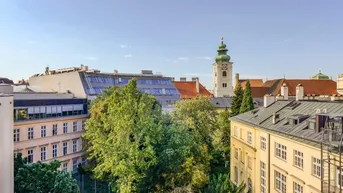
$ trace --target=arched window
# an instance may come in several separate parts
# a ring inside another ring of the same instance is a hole
[[[225,77],[227,76],[227,72],[225,71],[223,71],[222,76]]]

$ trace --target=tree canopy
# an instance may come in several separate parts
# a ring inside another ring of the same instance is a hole
[[[250,81],[248,80],[245,86],[243,98],[242,103],[240,110],[240,113],[244,113],[246,112],[254,109],[254,105],[252,96],[252,92],[250,84]]]
[[[93,174],[99,179],[105,179],[118,189],[120,193],[139,192],[198,192],[204,190],[209,184],[211,180],[209,176],[217,172],[228,174],[229,167],[224,167],[228,160],[224,152],[229,149],[229,131],[228,112],[219,115],[214,107],[208,99],[203,97],[178,102],[173,113],[163,114],[160,106],[153,96],[139,92],[136,81],[132,79],[128,84],[122,87],[112,87],[93,102],[90,112],[91,116],[86,125],[86,132],[83,137],[87,140],[87,149],[90,159],[94,161]]]
[[[38,193],[36,192],[44,193],[72,193],[79,192],[79,188],[77,185],[76,180],[73,179],[70,174],[58,170],[61,164],[58,160],[53,161],[48,164],[38,163],[27,164],[27,159],[22,157],[19,153],[14,159],[14,169],[15,175],[14,174],[15,193]]]
[[[234,95],[232,99],[231,110],[231,115],[234,116],[238,115],[240,112],[241,107],[243,99],[243,96],[244,92],[242,87],[240,83],[238,83],[235,88],[234,93]]]

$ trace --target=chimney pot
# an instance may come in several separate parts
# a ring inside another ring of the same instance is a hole
[[[270,105],[275,102],[275,97],[273,95],[269,94],[270,95],[266,94],[264,97],[264,107],[268,107]]]
[[[180,81],[187,81],[187,78],[185,77],[180,77]]]
[[[303,100],[304,98],[304,86],[303,88],[302,84],[298,84],[298,86],[296,88],[296,101]]]

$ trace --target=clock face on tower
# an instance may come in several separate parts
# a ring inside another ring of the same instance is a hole
[[[222,64],[222,70],[227,70],[228,68],[227,69],[227,64]]]

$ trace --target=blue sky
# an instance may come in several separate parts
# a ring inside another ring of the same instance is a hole
[[[214,0],[103,0],[99,1],[89,0],[1,0],[0,8],[0,76],[17,80],[22,78],[26,79],[36,73],[42,73],[47,65],[54,69],[84,64],[102,71],[111,72],[116,68],[120,72],[138,72],[142,69],[150,69],[168,76],[178,77],[183,76],[191,77],[196,76],[200,77],[200,81],[208,87],[212,89],[212,66],[218,45],[222,36],[229,49],[229,53],[234,63],[233,70],[246,78],[297,78],[306,78],[317,73],[319,69],[336,79],[338,73],[343,73],[343,1],[337,0],[324,1],[298,0],[279,1],[271,0],[241,0]]]

